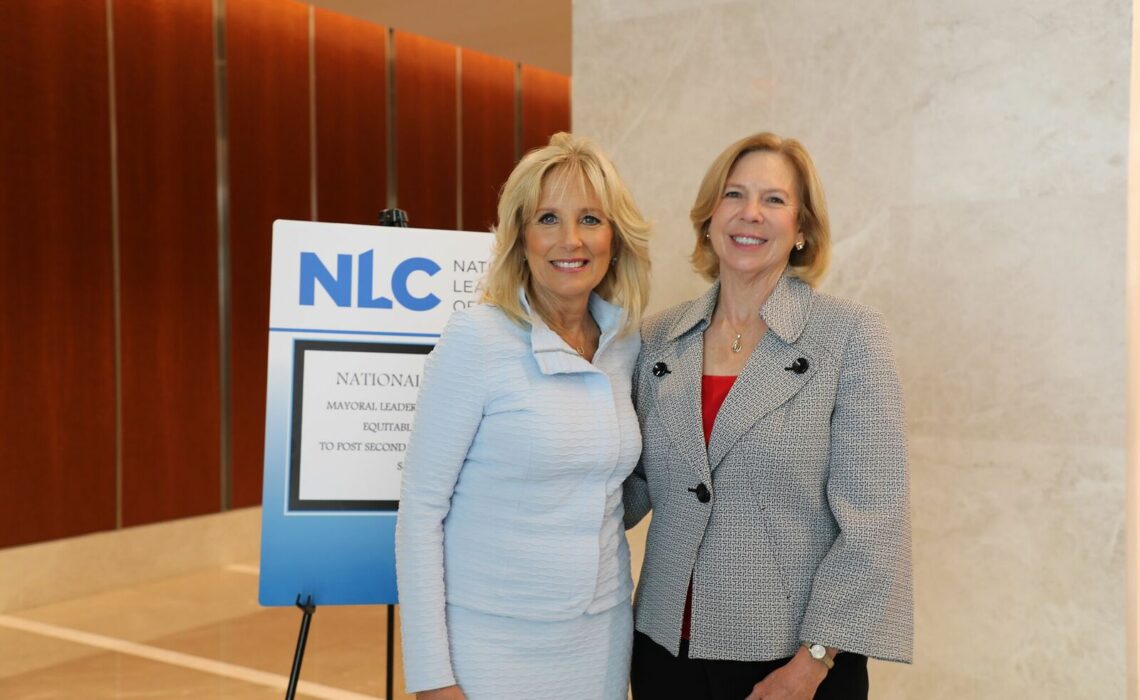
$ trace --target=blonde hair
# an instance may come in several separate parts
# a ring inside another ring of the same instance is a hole
[[[831,243],[829,220],[823,189],[813,162],[807,151],[799,141],[789,138],[785,139],[768,132],[761,132],[744,138],[729,146],[714,160],[704,177],[689,215],[696,235],[695,246],[690,259],[696,271],[710,281],[719,277],[719,260],[706,236],[711,219],[722,198],[726,181],[732,170],[742,157],[749,153],[761,151],[777,153],[785,157],[797,174],[798,224],[803,235],[805,244],[802,250],[792,249],[788,260],[789,273],[814,286],[824,276],[830,259]]]
[[[598,146],[585,138],[559,132],[552,136],[548,145],[531,151],[519,162],[503,186],[499,200],[492,259],[484,281],[481,301],[497,306],[518,324],[525,325],[530,322],[518,298],[519,287],[525,288],[532,303],[535,298],[531,273],[525,258],[523,236],[525,225],[536,213],[544,182],[549,174],[564,178],[576,177],[599,198],[613,233],[613,255],[617,258],[594,291],[604,299],[621,307],[625,312],[623,332],[637,328],[648,298],[649,261],[648,240],[650,225],[641,215],[628,190],[609,159]],[[534,309],[549,321],[538,306]]]

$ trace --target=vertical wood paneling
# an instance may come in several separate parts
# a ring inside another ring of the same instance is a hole
[[[521,71],[522,117],[522,144],[524,153],[532,149],[546,145],[551,135],[558,131],[571,131],[570,86],[570,77],[537,68],[523,65]]]
[[[120,244],[122,403],[123,524],[130,526],[220,510],[217,241],[212,0],[114,0]]]
[[[407,211],[411,226],[424,228],[455,229],[457,221],[457,139],[456,46],[401,32],[395,32],[395,106],[398,206]]]
[[[499,190],[513,168],[515,161],[515,64],[511,61],[463,49],[461,63],[463,229],[477,231],[489,230],[496,220],[496,209]]]
[[[378,213],[387,206],[387,130],[386,97],[387,91],[386,28],[343,15],[317,9],[315,30],[318,218],[322,221],[375,225]]]
[[[0,6],[0,155],[0,330],[0,482],[0,546],[23,544],[115,527],[115,465],[112,217],[106,10],[104,3],[61,0],[6,0]]]
[[[0,6],[0,154],[0,295],[4,341],[0,342],[0,473],[8,496],[0,496],[0,548],[115,527],[115,284],[119,284],[124,525],[152,522],[212,511],[219,506],[220,391],[212,0],[114,0],[119,276],[114,279],[111,144],[106,3],[64,0],[5,0]],[[230,228],[232,504],[237,507],[260,503],[264,421],[266,339],[272,220],[310,218],[309,6],[292,0],[226,0],[225,12]],[[466,229],[491,227],[498,190],[514,163],[514,67],[511,62],[464,49],[457,101],[456,46],[397,32],[395,36],[395,140],[398,202],[417,227],[456,228],[460,199]],[[371,224],[387,199],[385,28],[322,10],[316,12],[315,74],[318,212],[322,220]],[[570,128],[570,78],[523,66],[521,130],[524,149],[545,144],[551,133]]]
[[[226,4],[226,41],[231,213],[230,254],[231,326],[231,360],[233,507],[260,503],[263,460],[269,284],[272,222],[277,219],[310,219],[308,6],[291,0],[228,0]]]

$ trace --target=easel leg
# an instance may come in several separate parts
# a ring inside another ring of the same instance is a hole
[[[308,596],[306,602],[302,605],[300,593],[298,594],[296,604],[303,612],[302,620],[292,669],[287,690],[286,700],[294,700],[311,621],[316,606],[312,603],[312,595]]]
[[[395,641],[394,628],[395,604],[388,604],[387,609],[388,613],[387,618],[386,672],[386,700],[393,700],[394,686],[393,680],[394,674],[394,649]]]

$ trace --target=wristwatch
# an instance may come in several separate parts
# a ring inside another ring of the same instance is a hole
[[[826,646],[816,643],[803,642],[803,646],[807,649],[810,656],[814,659],[825,665],[828,670],[832,669],[834,665],[834,660],[828,655]]]

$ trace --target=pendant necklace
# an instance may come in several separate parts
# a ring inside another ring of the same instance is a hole
[[[730,325],[730,331],[734,336],[731,346],[731,351],[737,354],[743,351],[742,339],[743,333],[747,331],[747,326],[743,331],[739,331],[734,327]],[[726,317],[725,322],[729,323]]]
[[[586,354],[585,350],[588,345],[590,345],[590,340],[587,334],[583,334],[583,341],[580,345],[574,342],[570,339],[570,333],[555,329],[555,331],[569,347],[573,349],[576,353],[585,358]]]
[[[731,351],[735,354],[740,354],[743,350],[743,334],[749,330],[746,324],[744,331],[738,331],[735,327],[730,325],[730,333],[734,336],[731,345]],[[730,323],[726,318],[724,323],[728,324]]]
[[[565,343],[578,354],[584,357],[585,353],[584,351],[586,343],[580,344],[576,344],[568,338],[568,334],[564,335],[559,332],[558,334]]]

